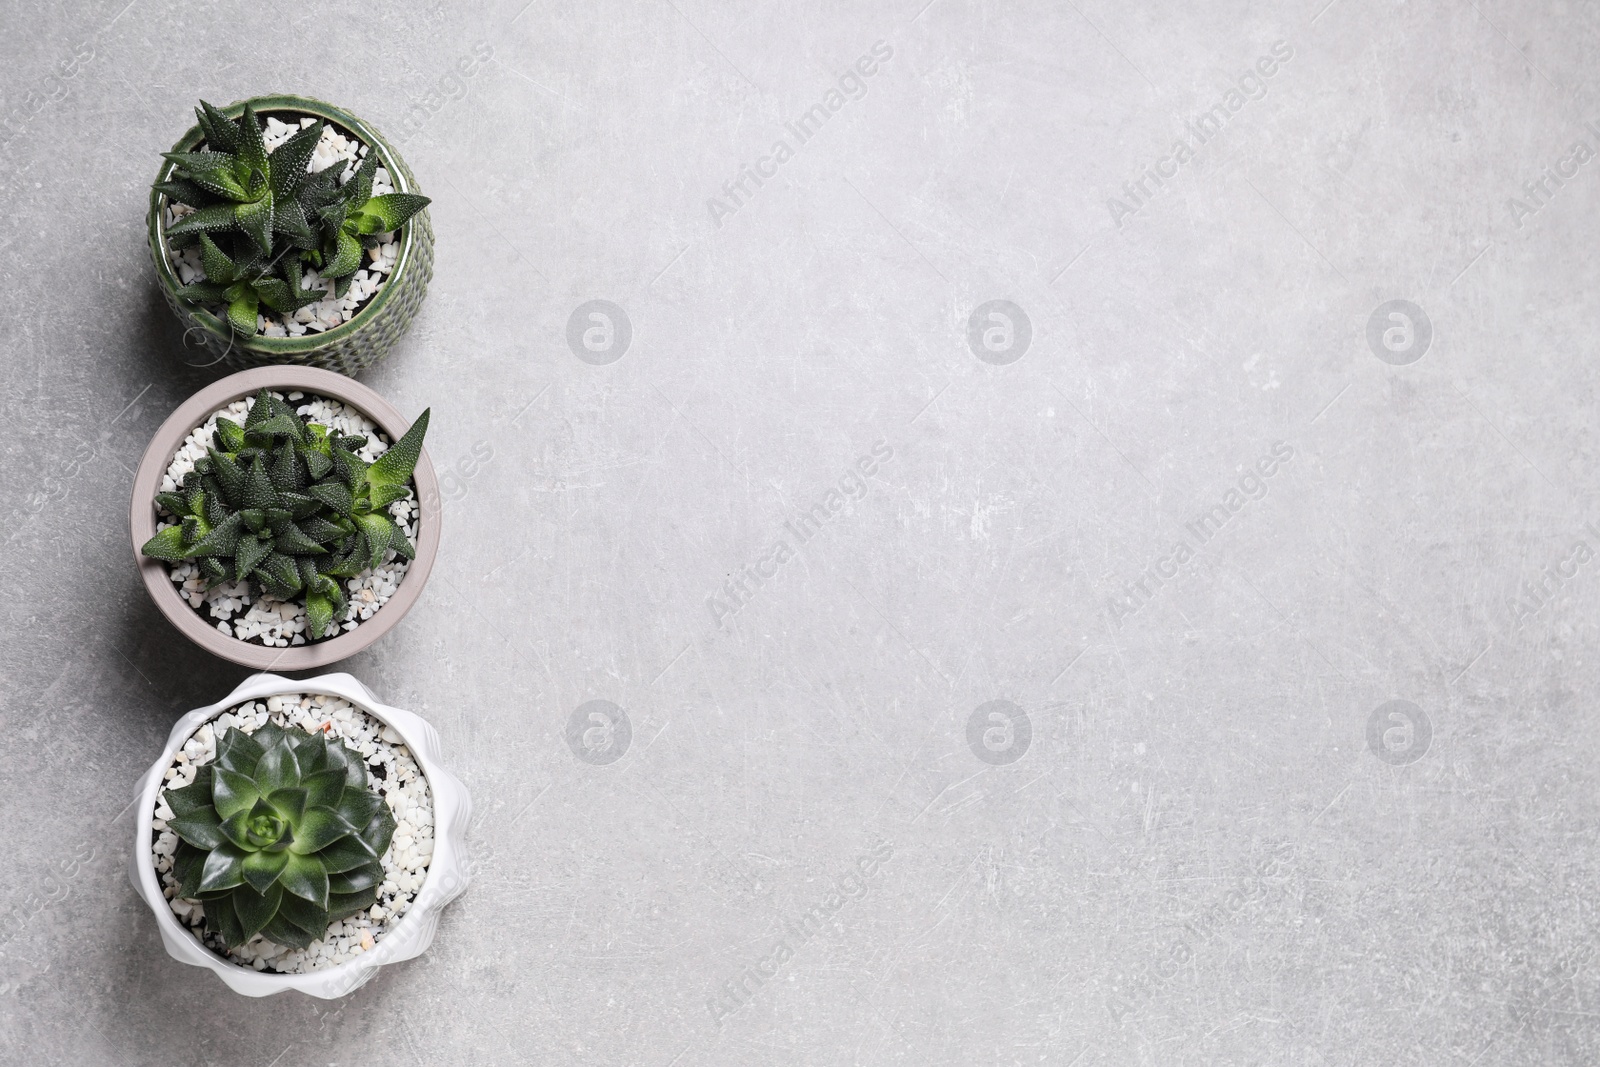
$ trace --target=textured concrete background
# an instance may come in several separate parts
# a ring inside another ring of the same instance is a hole
[[[464,5],[95,3],[7,4],[0,44],[0,350],[4,350],[0,696],[0,1059],[9,1064],[1274,1064],[1591,1064],[1600,1059],[1594,692],[1599,529],[1593,314],[1600,18],[1592,4],[1326,2],[722,4],[691,0]],[[477,802],[476,879],[427,954],[331,1005],[293,995],[250,1003],[167,957],[125,878],[131,788],[180,712],[220,697],[245,674],[187,645],[150,606],[124,528],[131,468],[159,421],[217,370],[195,366],[157,292],[144,243],[145,186],[194,105],[275,90],[335,100],[390,133],[434,199],[439,269],[416,328],[368,382],[411,415],[433,406],[429,453],[451,477],[440,561],[418,607],[376,649],[344,665],[389,701],[430,717]],[[816,504],[826,520],[804,544],[785,525]],[[828,119],[805,138],[790,125],[820,102]],[[827,922],[807,939],[791,929],[814,907]],[[1219,505],[1220,533],[1188,526]]]

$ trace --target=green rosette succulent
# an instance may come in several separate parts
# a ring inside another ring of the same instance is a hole
[[[287,314],[332,295],[344,297],[365,249],[379,244],[380,235],[396,230],[431,202],[428,197],[410,193],[371,194],[379,158],[372,150],[342,185],[343,166],[333,166],[312,175],[307,168],[325,125],[319,118],[268,153],[260,119],[248,103],[237,121],[202,100],[196,114],[207,151],[163,153],[174,166],[170,178],[153,186],[170,200],[196,209],[167,228],[167,238],[177,248],[199,243],[205,280],[181,287],[176,295],[192,302],[226,305],[229,325],[242,334],[255,335],[260,307]],[[304,269],[313,266],[330,285],[315,290],[304,287]]]
[[[227,580],[250,581],[252,588],[281,600],[304,599],[311,639],[324,637],[349,605],[341,581],[381,564],[388,549],[407,560],[415,558],[415,548],[389,514],[389,505],[412,494],[409,485],[429,422],[429,409],[388,450],[370,465],[354,454],[367,443],[365,437],[337,435],[320,425],[305,422],[285,402],[263,389],[256,397],[243,427],[226,418],[217,418],[216,441],[175,492],[157,494],[156,502],[180,522],[158,532],[140,548],[144,555],[170,563],[193,559],[210,588]]]
[[[383,797],[371,788],[363,759],[335,738],[267,723],[251,735],[230,727],[218,743],[216,761],[200,766],[192,784],[164,793],[174,815],[166,824],[180,838],[172,860],[180,897],[203,901],[207,926],[235,950],[258,934],[277,944],[303,949],[323,937],[330,924],[372,907],[384,876],[381,861],[397,825]]]

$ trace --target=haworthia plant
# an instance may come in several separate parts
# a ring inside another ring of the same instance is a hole
[[[235,331],[254,335],[261,306],[287,314],[332,295],[343,297],[365,249],[377,245],[382,234],[396,230],[431,201],[428,197],[410,193],[371,194],[379,154],[372,150],[342,183],[345,166],[335,165],[314,174],[307,170],[325,125],[319,118],[268,153],[265,147],[261,121],[249,103],[237,121],[202,100],[196,111],[206,150],[163,154],[174,165],[169,179],[153,186],[170,200],[196,209],[166,229],[168,239],[176,248],[199,244],[205,280],[182,286],[177,296],[197,303],[227,306],[226,318]],[[306,289],[304,271],[309,265],[331,286]]]
[[[310,638],[323,638],[346,612],[347,600],[341,581],[381,564],[388,549],[409,560],[416,549],[388,513],[389,505],[411,494],[409,486],[431,415],[426,409],[405,434],[370,466],[355,454],[367,443],[364,437],[339,435],[320,425],[304,422],[286,402],[264,389],[255,398],[243,426],[219,416],[213,445],[175,491],[157,494],[156,503],[178,521],[144,543],[142,554],[169,563],[193,559],[210,587],[229,580],[250,582],[253,590],[284,600],[304,600]]]
[[[381,860],[396,830],[396,821],[383,797],[372,789],[362,757],[324,734],[284,728],[269,722],[250,735],[230,727],[218,742],[216,760],[198,767],[193,783],[164,793],[174,816],[166,824],[180,839],[172,859],[180,897],[204,902],[206,925],[233,949],[259,934],[277,944],[303,949],[324,936],[329,925],[373,906],[384,875]]]

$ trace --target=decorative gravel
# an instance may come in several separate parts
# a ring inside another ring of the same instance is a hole
[[[382,234],[378,245],[367,250],[368,266],[355,272],[344,298],[330,297],[286,315],[263,307],[257,319],[257,334],[272,337],[296,337],[324,331],[351,320],[372,297],[382,290],[393,271],[400,246],[394,232]],[[326,123],[306,169],[314,174],[336,165],[343,166],[340,185],[349,180],[370,148],[341,128]],[[183,285],[204,280],[199,244],[180,249],[168,245],[169,257]],[[306,116],[296,125],[267,116],[262,138],[269,153],[300,129],[314,124],[316,120]],[[386,167],[379,166],[374,172],[372,196],[396,192]],[[194,210],[191,206],[167,202],[166,223],[169,227]],[[324,282],[317,270],[307,267],[302,278],[302,289],[322,289]],[[221,315],[224,309],[219,305],[212,309]],[[200,151],[210,150],[202,144]]]
[[[192,561],[166,565],[171,579],[194,610],[216,621],[216,628],[227,636],[271,647],[300,646],[309,642],[304,602],[279,600],[263,593],[255,596],[248,581],[227,581],[207,591],[205,578]],[[394,594],[410,563],[389,549],[377,569],[370,568],[345,582],[349,604],[342,620],[319,640],[326,640],[352,630],[375,613]],[[386,451],[391,443],[364,414],[335,400],[296,392],[273,394],[295,406],[300,417],[347,436],[364,435],[368,443],[355,454],[370,464]],[[216,419],[223,416],[242,426],[254,402],[254,396],[238,400],[214,413],[184,439],[162,479],[160,492],[176,492],[182,479],[215,443]],[[418,515],[414,482],[413,497],[390,504],[389,514],[415,545]],[[158,529],[178,524],[175,517],[158,506]]]
[[[239,705],[199,728],[176,755],[154,807],[152,859],[173,913],[212,951],[243,966],[279,973],[306,973],[342,964],[371,949],[390,933],[408,911],[423,884],[433,852],[433,805],[428,783],[414,757],[395,731],[341,698],[324,694],[289,694]],[[269,720],[286,729],[296,727],[311,732],[326,730],[364,758],[374,787],[382,794],[397,821],[397,830],[381,861],[385,876],[376,903],[368,910],[331,925],[323,938],[305,950],[290,949],[256,936],[236,951],[228,949],[218,935],[206,929],[203,902],[175,896],[178,881],[171,867],[178,840],[165,821],[173,816],[165,792],[192,784],[197,768],[215,759],[217,740],[231,726],[251,735]]]

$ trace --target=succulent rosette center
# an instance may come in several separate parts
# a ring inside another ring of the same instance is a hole
[[[231,727],[218,744],[216,761],[199,767],[193,784],[165,793],[175,816],[167,824],[180,840],[173,858],[179,896],[204,902],[206,922],[232,949],[259,934],[278,944],[303,949],[324,936],[329,924],[372,907],[383,879],[381,860],[397,824],[382,796],[371,787],[362,757],[323,734],[283,728],[269,722],[251,735]]]

